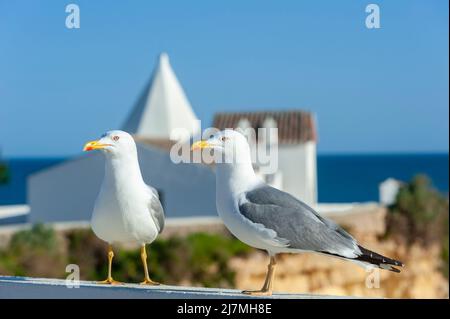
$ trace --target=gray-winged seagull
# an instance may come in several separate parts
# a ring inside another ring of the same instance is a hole
[[[102,150],[106,157],[104,178],[92,214],[91,225],[94,232],[98,237],[109,244],[108,253],[108,274],[107,279],[98,283],[111,284],[119,284],[112,277],[111,271],[114,254],[112,245],[116,243],[137,243],[141,245],[141,258],[144,268],[144,280],[141,284],[155,285],[159,284],[150,279],[147,266],[146,244],[153,242],[164,227],[164,213],[156,190],[146,184],[142,177],[138,160],[136,145],[131,135],[122,131],[115,130],[105,133],[99,140],[88,142],[84,147],[84,151]]]
[[[400,272],[391,265],[404,266],[401,262],[381,255],[371,251],[359,245],[353,237],[335,223],[321,216],[309,206],[287,193],[267,185],[255,174],[252,164],[249,144],[246,139],[241,133],[231,130],[226,130],[217,133],[206,141],[199,141],[192,146],[192,150],[203,149],[212,149],[220,154],[221,161],[216,166],[216,204],[219,215],[233,235],[248,245],[267,251],[270,257],[266,278],[262,289],[253,291],[243,291],[247,294],[260,295],[270,295],[272,291],[272,284],[276,262],[275,257],[277,253],[288,253],[315,252],[352,261],[362,266],[369,266]]]

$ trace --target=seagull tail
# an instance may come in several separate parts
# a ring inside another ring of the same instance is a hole
[[[403,267],[405,265],[401,261],[395,260],[384,256],[358,245],[358,247],[361,251],[361,255],[353,259],[354,260],[373,265],[379,268],[387,270],[398,273],[401,271],[398,268],[392,267],[395,266]]]

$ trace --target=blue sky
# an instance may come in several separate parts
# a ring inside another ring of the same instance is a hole
[[[203,125],[210,125],[215,111],[223,111],[301,108],[317,113],[319,136],[318,150],[323,153],[350,152],[421,152],[448,151],[449,112],[448,75],[448,1],[411,0],[377,1],[381,10],[381,29],[370,30],[365,27],[365,8],[371,1],[138,1],[54,1],[24,1],[0,0],[0,145],[4,156],[59,156],[79,153],[85,141],[97,137],[106,130],[120,127],[150,76],[157,56],[162,50],[169,53],[172,65]],[[81,13],[81,29],[70,30],[65,27],[65,6],[70,3],[78,3]]]

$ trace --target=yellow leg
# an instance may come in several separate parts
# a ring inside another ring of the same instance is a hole
[[[104,281],[96,282],[99,284],[108,284],[113,285],[122,284],[121,282],[115,281],[112,277],[112,262],[114,255],[113,248],[112,250],[112,245],[109,245],[108,250],[108,277]]]
[[[268,267],[268,269],[263,287],[259,290],[246,290],[242,292],[245,294],[259,296],[268,296],[272,295],[272,290],[273,286],[272,285],[274,277],[275,271],[276,261],[275,256],[270,256],[270,261]]]
[[[147,256],[145,244],[144,243],[141,247],[141,259],[143,264],[144,270],[144,276],[145,274],[144,281],[140,283],[143,285],[160,285],[160,283],[152,281],[149,276],[147,262]]]

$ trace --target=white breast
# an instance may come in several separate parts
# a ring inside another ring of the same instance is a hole
[[[158,231],[153,219],[150,214],[149,207],[151,198],[147,192],[146,185],[141,185],[141,187],[122,185],[111,185],[104,181],[99,195],[94,208],[91,222],[92,228],[96,235],[103,240],[110,243],[121,242],[119,243],[134,242],[142,244],[151,242],[156,238]]]

